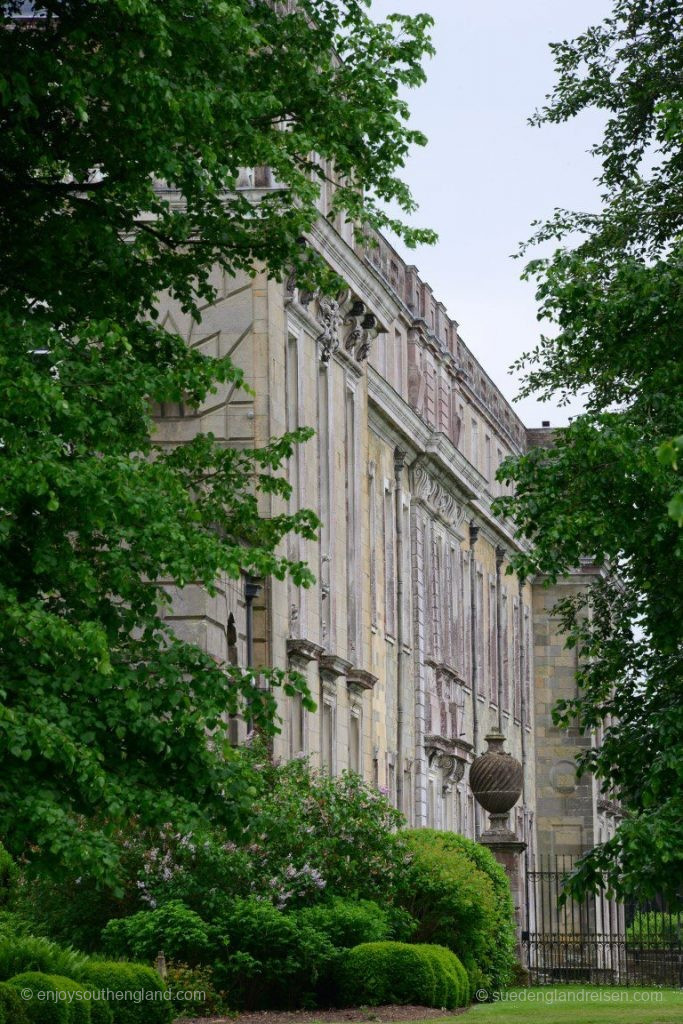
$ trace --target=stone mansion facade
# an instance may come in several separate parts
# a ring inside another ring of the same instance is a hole
[[[307,561],[317,580],[304,590],[284,581],[225,580],[214,598],[192,585],[176,595],[172,617],[179,633],[221,658],[241,664],[292,666],[306,674],[318,711],[306,713],[297,699],[280,695],[281,732],[274,740],[274,755],[282,760],[304,755],[334,774],[349,768],[384,790],[412,824],[452,830],[476,839],[487,825],[469,787],[469,768],[491,728],[501,727],[508,749],[523,765],[524,789],[510,820],[532,866],[539,852],[576,853],[611,834],[614,811],[590,777],[576,782],[572,758],[578,746],[591,740],[554,729],[549,711],[558,696],[574,693],[575,652],[565,651],[550,610],[562,589],[581,587],[595,570],[587,565],[549,590],[505,572],[519,543],[510,524],[493,515],[490,502],[502,491],[494,476],[502,458],[548,440],[549,429],[527,430],[458,333],[458,326],[419,275],[382,237],[368,252],[359,247],[347,225],[321,217],[309,239],[347,284],[338,300],[302,293],[293,280],[281,284],[264,276],[229,278],[215,271],[216,298],[197,325],[170,300],[161,304],[164,322],[206,353],[229,356],[244,372],[254,394],[226,386],[197,411],[171,404],[158,409],[158,441],[175,446],[206,430],[233,446],[259,445],[296,426],[313,426],[315,437],[297,449],[288,466],[292,507],[314,508],[322,523],[318,543],[290,537],[289,555]],[[245,723],[235,723],[239,738],[244,739]],[[253,176],[246,174],[242,186],[253,188]]]

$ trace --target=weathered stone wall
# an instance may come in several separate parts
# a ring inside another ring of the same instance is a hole
[[[305,755],[336,774],[350,767],[387,791],[413,824],[453,829],[476,838],[486,825],[468,786],[469,765],[492,727],[501,726],[510,752],[524,763],[524,795],[511,817],[518,836],[535,852],[535,813],[568,844],[587,839],[597,806],[581,788],[564,801],[553,788],[548,771],[565,751],[549,724],[549,706],[571,682],[573,667],[553,631],[546,602],[552,597],[506,573],[517,543],[511,527],[491,513],[491,502],[501,491],[494,474],[504,456],[525,450],[528,441],[523,425],[459,336],[458,329],[429,288],[383,239],[368,255],[357,250],[349,232],[320,221],[311,239],[349,286],[339,301],[303,294],[293,280],[281,285],[261,275],[230,280],[216,273],[217,297],[195,325],[172,302],[162,302],[164,321],[192,344],[233,359],[242,369],[255,394],[224,387],[198,412],[172,406],[159,409],[159,438],[163,444],[179,444],[206,429],[228,444],[256,446],[296,426],[313,426],[316,436],[295,452],[286,471],[294,489],[290,506],[314,508],[323,522],[318,543],[289,538],[288,555],[308,561],[317,579],[307,591],[271,579],[254,602],[254,663],[281,666],[289,664],[305,672],[319,708],[304,714],[296,699],[281,697],[282,730],[273,745],[276,758]],[[226,581],[216,599],[191,586],[175,598],[173,617],[179,631],[222,659],[228,655],[246,664],[244,580]],[[264,515],[278,511],[277,503],[263,499]],[[541,746],[534,739],[537,709]]]
[[[575,757],[595,741],[595,736],[581,735],[576,727],[566,731],[553,724],[552,709],[559,699],[571,699],[577,695],[576,675],[578,664],[576,649],[566,649],[559,628],[559,620],[552,610],[559,600],[578,594],[599,571],[587,563],[569,577],[551,586],[541,579],[534,588],[534,645],[536,724],[536,808],[540,854],[577,856],[594,845],[611,831],[611,827],[603,823],[603,836],[599,835],[599,794],[594,778],[590,773],[578,778],[575,769]]]

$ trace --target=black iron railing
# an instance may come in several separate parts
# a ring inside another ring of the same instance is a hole
[[[526,928],[522,936],[531,983],[539,985],[571,982],[604,985],[652,985],[683,986],[683,913],[673,910],[659,899],[643,905],[619,902],[602,894],[589,897],[581,902],[569,899],[560,907],[559,899],[565,880],[573,865],[570,857],[546,857],[538,865],[538,870],[526,871]]]

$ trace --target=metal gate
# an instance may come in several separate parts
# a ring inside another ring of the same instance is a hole
[[[644,985],[683,986],[683,914],[674,912],[660,900],[641,905],[622,903],[607,899],[604,894],[589,897],[581,903],[570,899],[560,908],[557,903],[565,880],[573,865],[572,857],[545,857],[540,859],[536,869],[526,871],[526,929],[522,935],[531,984],[586,983],[594,985]]]

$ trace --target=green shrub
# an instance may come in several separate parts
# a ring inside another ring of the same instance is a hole
[[[318,986],[338,954],[327,936],[299,919],[296,914],[285,914],[270,903],[253,898],[237,900],[217,923],[225,937],[227,947],[223,956],[214,966],[217,983],[227,994],[231,1006],[253,1008],[285,1008],[313,1004]]]
[[[450,950],[442,946],[434,944],[418,944],[415,948],[419,949],[430,963],[434,972],[435,980],[434,1005],[450,1009],[467,1005],[469,1001],[470,991],[469,981],[467,973],[459,958]]]
[[[209,927],[200,916],[178,901],[170,901],[158,909],[140,912],[128,917],[109,921],[102,933],[103,950],[111,955],[152,962],[161,949],[171,959],[194,965],[205,963],[212,958],[213,949]]]
[[[357,775],[346,772],[334,777],[312,768],[307,761],[299,759],[273,766],[263,757],[260,767],[261,792],[255,801],[247,826],[244,845],[249,847],[255,884],[279,906],[295,907],[318,903],[322,894],[368,899],[384,899],[389,885],[402,859],[392,840],[392,834],[405,820],[384,796]]]
[[[18,873],[14,862],[12,858],[0,842],[0,910],[4,910],[9,909],[14,899],[16,893],[17,877]]]
[[[29,924],[28,931],[33,934],[44,935],[61,944],[69,944],[86,952],[101,951],[101,933],[108,921],[117,917],[126,916],[146,908],[136,884],[138,861],[130,864],[123,850],[122,858],[129,883],[124,899],[117,898],[112,890],[99,886],[94,880],[86,878],[64,878],[58,880],[46,877],[33,877],[17,887],[16,910]]]
[[[395,891],[396,900],[418,920],[418,928],[414,939],[428,944],[436,938],[455,953],[467,970],[471,986],[501,989],[509,985],[515,965],[515,936],[514,911],[508,881],[504,871],[486,848],[454,833],[422,829],[401,832],[397,840],[407,848],[408,860]]]
[[[333,946],[338,949],[350,948],[363,943],[387,940],[390,936],[390,922],[387,913],[377,904],[371,901],[361,900],[357,901],[335,897],[331,901],[312,907],[304,908],[297,913],[297,917],[300,922],[313,928],[327,936]]]
[[[3,982],[0,985],[0,1024],[29,1024],[26,1012],[25,1004],[15,987]]]
[[[79,980],[92,989],[128,993],[128,997],[120,999],[113,998],[108,1001],[113,1014],[114,1024],[169,1024],[174,1015],[173,1005],[166,986],[156,972],[151,968],[138,964],[110,961],[90,961],[79,974]]]
[[[224,995],[216,989],[212,969],[208,967],[191,967],[185,963],[168,963],[166,982],[171,991],[197,994],[191,999],[174,997],[173,1003],[177,1016],[203,1017],[215,1016],[228,1009]]]
[[[640,912],[635,913],[633,920],[626,930],[626,942],[628,947],[635,949],[665,949],[669,947],[677,947],[683,943],[683,923],[678,915],[658,911]]]
[[[374,788],[348,772],[336,777],[315,770],[305,761],[297,760],[281,765],[271,765],[265,751],[257,748],[239,751],[239,756],[254,765],[256,793],[238,846],[230,835],[218,829],[203,834],[179,835],[172,828],[154,840],[152,847],[143,852],[136,880],[141,894],[161,905],[176,899],[210,922],[222,914],[226,894],[233,899],[260,896],[283,910],[313,905],[334,895],[384,901],[389,883],[400,867],[403,855],[392,841],[393,832],[403,823],[403,816]]]
[[[0,938],[16,936],[23,936],[31,934],[36,934],[22,914],[15,911],[0,910]]]
[[[8,980],[21,973],[28,971],[40,972],[47,975],[55,975],[77,978],[88,962],[88,957],[70,948],[62,948],[50,940],[33,936],[0,935],[0,980]]]
[[[76,997],[85,993],[85,987],[66,977],[34,971],[20,974],[10,980],[9,985],[19,991],[32,990],[32,998],[22,998],[30,1024],[91,1024],[91,1001]],[[45,993],[46,998],[42,1000],[37,997],[39,992]]]
[[[359,945],[348,951],[340,964],[339,992],[344,1005],[412,1004],[426,1006],[442,1005],[435,1002],[436,984],[435,971],[431,961],[424,953],[420,946],[394,942],[373,942]]]
[[[385,910],[389,928],[388,938],[394,941],[409,942],[413,940],[418,928],[418,922],[405,908],[392,904],[388,904]]]
[[[94,994],[89,1001],[91,1024],[114,1024],[114,1013],[105,999],[100,997],[100,995],[92,984],[83,986]]]

